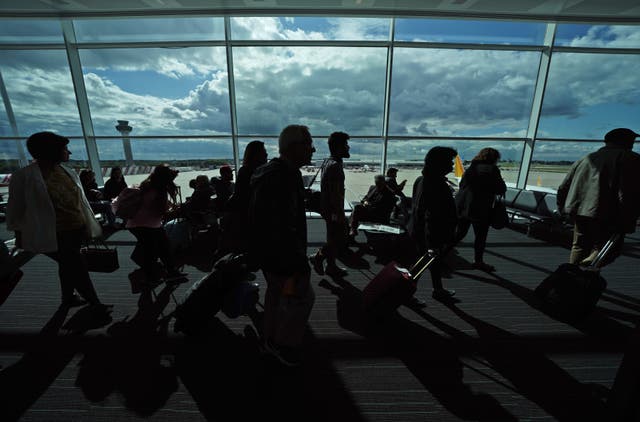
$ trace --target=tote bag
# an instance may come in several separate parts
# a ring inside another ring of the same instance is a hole
[[[116,248],[109,248],[103,240],[92,239],[87,244],[87,245],[80,249],[81,254],[85,259],[89,271],[94,272],[104,272],[109,273],[119,269],[119,264],[117,250]]]
[[[490,219],[490,223],[491,227],[498,230],[506,227],[509,223],[509,217],[507,213],[506,207],[504,203],[504,197],[500,196],[496,196],[491,210]]]

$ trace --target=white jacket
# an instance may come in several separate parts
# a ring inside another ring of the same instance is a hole
[[[9,189],[9,195],[6,216],[7,230],[20,231],[22,235],[22,249],[36,253],[57,252],[56,221],[55,211],[48,192],[43,176],[37,163],[33,163],[12,173]],[[91,238],[100,237],[102,233],[101,225],[95,219],[94,214],[84,193],[77,175],[74,170],[61,166],[78,186],[82,211],[85,218],[87,233]]]

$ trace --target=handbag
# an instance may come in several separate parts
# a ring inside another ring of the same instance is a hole
[[[118,269],[119,267],[117,248],[109,248],[103,240],[99,239],[91,239],[85,246],[81,248],[80,252],[86,262],[88,270],[92,272],[105,272],[109,273]]]
[[[504,197],[500,195],[495,197],[491,211],[490,216],[490,224],[492,228],[499,230],[505,228],[509,223],[509,218],[504,201]]]

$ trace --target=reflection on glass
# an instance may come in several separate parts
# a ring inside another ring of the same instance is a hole
[[[62,44],[64,41],[59,20],[24,20],[12,19],[8,19],[0,19],[0,44],[15,44],[40,43],[47,44],[58,43]]]
[[[489,21],[453,20],[438,19],[397,19],[395,26],[395,41],[416,41],[433,42],[493,44],[526,45],[542,45],[547,24],[539,23]]]
[[[229,101],[225,51],[223,47],[194,47],[182,49],[101,49],[80,51],[84,77],[95,133],[104,136],[118,135],[115,126],[118,120],[128,120],[133,128],[131,135],[213,135],[230,133]]]
[[[65,136],[73,136],[82,135],[82,131],[72,82],[65,50],[5,50],[0,55],[0,69],[16,121],[19,135],[25,137],[35,132],[46,130],[57,132]],[[3,128],[9,125],[2,123]],[[12,130],[8,136],[13,136]]]
[[[193,41],[224,40],[224,19],[211,17],[195,17],[193,18],[138,18],[74,20],[74,28],[78,42],[123,42],[178,41]]]
[[[499,137],[523,137],[528,127],[540,55],[536,52],[489,51],[467,50],[395,48],[394,53],[393,74],[390,111],[390,134],[405,136],[476,136]]]
[[[267,135],[278,134],[285,125],[296,123],[309,126],[312,136],[328,136],[332,131],[341,130],[353,135],[381,135],[383,114],[386,59],[386,49],[380,48],[291,47],[234,47],[234,61],[236,92],[236,101],[239,133],[243,135]]]
[[[615,48],[636,48],[640,47],[640,26],[608,25],[565,24],[559,24],[556,31],[555,45],[561,46],[584,47]]]
[[[603,139],[605,133],[616,127],[636,127],[640,113],[640,73],[632,70],[640,67],[640,56],[634,55],[567,53],[553,53],[539,126],[538,136],[548,138],[579,139]]]
[[[232,39],[241,40],[343,40],[351,41],[372,40],[385,40],[389,39],[390,19],[362,18],[336,18],[314,17],[236,17],[231,19]]]
[[[556,141],[536,141],[530,170],[528,180],[528,185],[546,188],[557,189],[569,170],[572,164],[579,159],[588,154],[595,151],[604,146],[604,142],[578,142]]]

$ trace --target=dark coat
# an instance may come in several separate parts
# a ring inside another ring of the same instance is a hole
[[[420,177],[415,180],[412,197],[412,214],[408,229],[410,235],[416,244],[419,253],[423,253],[428,248],[440,248],[453,242],[457,223],[456,207],[451,189],[445,176],[434,174],[425,169]]]
[[[459,190],[456,196],[456,206],[458,217],[464,219],[472,221],[489,222],[490,218],[490,214],[496,195],[504,195],[506,191],[506,185],[497,166],[493,164],[481,161],[472,161],[471,165],[465,172],[460,182]]]
[[[249,208],[250,244],[250,254],[252,263],[265,271],[284,276],[288,276],[310,270],[306,253],[307,243],[307,235],[306,218],[304,204],[304,189],[302,177],[300,171],[279,158],[274,158],[266,164],[257,168],[251,179],[251,196]]]
[[[126,182],[124,178],[117,180],[110,178],[104,183],[104,199],[111,200],[117,197],[127,186]]]

